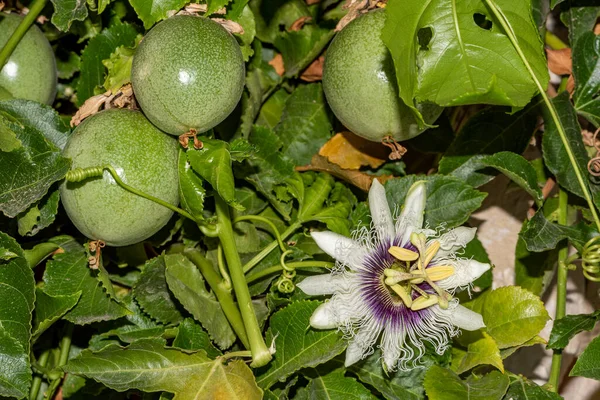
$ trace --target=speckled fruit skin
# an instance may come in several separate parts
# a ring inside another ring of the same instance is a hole
[[[233,111],[242,95],[245,79],[245,66],[240,48],[233,36],[217,23],[206,18],[193,16],[175,16],[156,25],[143,39],[135,53],[132,68],[132,84],[136,98],[142,110],[151,122],[164,131],[174,135],[179,135],[193,129],[203,133],[222,121]]]
[[[380,37],[385,21],[385,11],[381,9],[370,12],[359,17],[346,26],[334,39],[326,52],[322,82],[327,101],[337,118],[352,132],[369,140],[380,141],[386,136],[391,135],[397,141],[407,140],[421,133],[412,112],[399,97],[393,61],[389,52]],[[427,123],[433,123],[441,113],[443,109],[435,105],[425,105],[418,107]]]
[[[123,181],[135,188],[175,205],[179,202],[177,165],[178,143],[174,138],[161,132],[147,120],[141,112],[122,109],[111,109],[99,113],[87,119],[74,130],[63,152],[65,156],[71,158],[73,163],[72,168],[99,166],[109,164],[113,166]],[[154,234],[166,224],[172,215],[172,211],[151,201],[131,193],[118,186],[106,170],[102,178],[92,178],[78,183],[66,182],[61,185],[60,192],[64,207],[69,217],[76,227],[87,237],[94,240],[102,239],[110,246],[124,246],[140,242]]]
[[[49,42],[37,26],[33,24],[19,43],[0,73],[0,85],[15,98],[31,100],[51,105],[56,95],[57,79],[57,74],[55,57]],[[0,13],[0,49],[4,46],[23,18],[13,14]]]

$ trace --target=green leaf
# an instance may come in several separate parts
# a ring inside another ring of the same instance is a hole
[[[49,226],[53,223],[58,212],[58,205],[60,196],[58,190],[54,190],[50,194],[45,196],[43,199],[29,207],[27,211],[17,216],[18,228],[19,234],[22,236],[33,236],[43,229]]]
[[[565,11],[560,14],[561,19],[566,26],[568,26],[569,36],[569,41],[573,47],[579,39],[587,34],[587,32],[593,31],[596,24],[597,17],[600,16],[600,7],[594,7],[591,3],[584,6],[583,2],[580,7],[575,6],[578,4],[573,4]]]
[[[229,4],[231,0],[207,0],[208,8],[206,14],[207,15],[213,14],[213,13]]]
[[[102,61],[102,64],[107,68],[107,75],[103,85],[106,90],[115,93],[124,85],[131,82],[131,72],[133,57],[135,52],[135,48],[142,38],[142,36],[138,35],[135,41],[135,47],[120,46],[111,54],[109,58]]]
[[[505,397],[506,399],[517,400],[562,400],[562,397],[558,394],[550,391],[539,386],[535,383],[526,378],[521,375],[517,376],[511,376],[511,380],[515,379],[510,385]]]
[[[187,311],[194,316],[208,332],[212,339],[222,349],[229,348],[235,341],[236,337],[223,311],[219,302],[214,295],[206,290],[204,279],[195,265],[187,258],[181,254],[164,255],[166,267],[166,279],[170,290]]]
[[[230,144],[229,142],[231,159],[236,162],[241,162],[247,159],[252,157],[255,151],[254,146],[250,142],[242,138],[238,138],[233,140]]]
[[[188,212],[195,218],[199,220],[203,219],[204,201],[206,194],[201,177],[196,174],[192,169],[188,160],[186,152],[180,148],[179,153],[178,166],[180,203],[182,208]]]
[[[71,79],[74,75],[74,74],[80,70],[80,64],[81,60],[78,54],[72,51],[70,51],[64,55],[65,59],[61,57],[62,53],[56,54],[56,58],[58,78],[63,79]]]
[[[125,348],[114,345],[109,346],[96,353],[85,350],[77,357],[71,360],[63,369],[67,372],[81,375],[94,379],[115,390],[121,391],[136,389],[146,392],[166,391],[175,394],[174,400],[189,400],[201,398],[216,398],[258,400],[262,398],[262,392],[256,385],[252,372],[246,364],[240,360],[224,364],[221,359],[210,360],[204,351],[189,354],[176,349],[164,348],[164,341],[143,339],[136,342]]]
[[[600,336],[598,336],[592,340],[586,348],[578,358],[573,368],[569,374],[571,376],[581,376],[593,379],[600,380]]]
[[[308,22],[299,31],[284,31],[278,34],[273,43],[277,49],[281,52],[283,58],[285,70],[285,76],[289,78],[295,78],[321,53],[335,34],[334,30],[318,26]]]
[[[517,244],[515,252],[515,284],[528,290],[537,296],[541,296],[549,286],[554,276],[554,270],[557,260],[557,251],[553,250],[541,252],[531,252],[527,250],[527,243],[520,235],[517,240]],[[522,226],[521,233],[526,229],[529,221],[525,221]]]
[[[350,213],[356,203],[356,198],[348,187],[336,181],[330,196],[326,201],[325,206],[310,218],[310,220],[322,222],[326,224],[329,230],[346,236],[351,236],[349,218]]]
[[[458,374],[461,374],[479,365],[491,365],[499,369],[504,374],[504,367],[498,346],[493,338],[483,331],[477,338],[469,343],[466,351],[455,348],[452,370]]]
[[[308,385],[304,388],[300,389],[294,399],[295,400],[311,399],[312,400],[367,400],[376,399],[368,389],[354,379],[349,377],[345,377],[343,369],[338,369],[328,373],[322,374],[317,370],[314,370],[314,374],[309,372],[304,374],[310,377]]]
[[[271,129],[274,129],[276,125],[280,122],[286,102],[290,95],[285,89],[280,89],[274,93],[263,103],[256,121],[256,125]]]
[[[16,133],[7,126],[7,122],[4,117],[0,116],[0,152],[10,152],[18,149],[22,147],[21,141],[16,137]]]
[[[312,157],[331,136],[332,127],[329,119],[322,87],[320,83],[311,84],[298,86],[287,100],[280,122],[275,128],[275,132],[281,140],[283,145],[283,154],[297,165],[304,165],[309,164]]]
[[[33,324],[33,334],[32,341],[35,342],[48,328],[62,317],[77,304],[83,292],[79,291],[70,295],[58,296],[53,296],[46,294],[41,288],[36,288],[35,310]]]
[[[387,17],[382,36],[394,60],[401,99],[418,113],[415,101],[422,102],[428,101],[444,106],[451,106],[482,103],[518,107],[524,107],[538,90],[500,23],[482,0],[470,0],[449,2],[442,0],[392,2],[386,9]],[[516,37],[519,45],[541,84],[545,87],[549,79],[542,43],[531,15],[531,0],[495,0],[495,5],[505,17]]]
[[[82,21],[86,19],[88,15],[88,11],[86,2],[82,0],[51,0],[55,10],[50,21],[60,30],[64,32],[68,31],[73,21]]]
[[[4,299],[0,303],[0,326],[6,334],[14,338],[24,352],[28,355],[30,347],[32,312],[34,308],[35,290],[35,283],[33,273],[26,260],[19,244],[10,236],[0,231],[0,247],[17,255],[8,260],[0,263],[0,299]]]
[[[501,350],[500,353],[502,359],[506,359],[513,354],[519,349],[524,347],[528,347],[540,344],[546,345],[546,340],[541,337],[536,335],[531,339],[519,345],[511,347],[506,348]]]
[[[13,338],[3,327],[0,327],[0,396],[4,396],[18,399],[26,397],[29,393],[29,389],[32,379],[29,356],[17,339]]]
[[[497,371],[494,371],[481,377],[473,375],[468,377],[466,380],[461,380],[459,376],[451,370],[434,365],[428,371],[425,377],[425,390],[430,400],[498,400],[502,399],[509,386],[509,377]]]
[[[531,339],[543,329],[549,317],[548,313],[539,297],[524,289],[514,286],[499,288],[485,293],[473,301],[464,305],[481,314],[486,326],[485,330],[496,342],[500,349],[521,345]]]
[[[132,25],[119,23],[113,25],[91,39],[81,54],[81,70],[77,85],[77,101],[78,105],[82,105],[87,99],[95,95],[95,87],[104,85],[105,75],[105,68],[102,62],[107,59],[121,46],[131,47],[135,45],[135,40],[137,36],[137,31]],[[144,0],[143,3],[148,4],[153,2]]]
[[[573,95],[574,102],[574,106],[578,113],[599,127],[600,123],[600,100],[596,97],[600,89],[600,63],[598,63],[600,52],[600,38],[593,31],[589,31],[581,35],[573,45],[572,51],[573,67],[573,74],[576,83]]]
[[[204,145],[201,150],[190,149],[186,152],[188,160],[192,168],[196,173],[209,182],[215,191],[231,206],[240,210],[241,206],[235,202],[235,188],[231,158],[229,151],[228,144],[220,140],[208,139],[202,139]]]
[[[270,343],[274,338],[277,351],[269,365],[257,375],[257,383],[261,388],[266,389],[270,387],[278,381],[282,381],[293,373],[302,368],[313,367],[329,360],[342,352],[347,345],[337,330],[315,330],[310,327],[309,318],[320,303],[316,301],[298,301],[275,313],[271,318],[266,342]]]
[[[236,188],[236,201],[244,207],[244,211],[235,211],[235,215],[258,215],[266,208],[268,204],[263,200],[259,197],[255,191],[247,187],[243,187],[239,188]]]
[[[255,16],[256,22],[256,33],[261,42],[272,43],[280,33],[282,28],[288,32],[293,23],[300,18],[311,15],[306,3],[301,0],[280,1],[276,0],[251,0],[249,4]]]
[[[175,324],[181,321],[183,318],[177,306],[175,298],[168,288],[166,278],[166,265],[165,256],[161,255],[146,262],[142,273],[132,292],[136,301],[145,313],[160,322],[167,324]]]
[[[534,216],[527,222],[525,226],[519,234],[520,238],[524,240],[527,250],[533,252],[540,252],[554,249],[561,240],[568,238],[574,246],[581,248],[590,239],[597,234],[593,228],[581,222],[575,226],[566,226],[557,224],[549,221],[545,216],[542,210],[538,210]]]
[[[489,182],[496,175],[487,170],[479,171],[483,166],[479,160],[484,155],[489,155],[501,152],[509,151],[519,154],[523,153],[528,144],[537,124],[537,107],[530,105],[527,109],[514,114],[508,114],[506,110],[493,108],[481,111],[470,119],[459,132],[454,140],[440,161],[439,168],[439,173],[452,175],[462,179],[468,184],[477,187]]]
[[[148,29],[157,22],[162,20],[168,17],[170,11],[179,11],[189,1],[185,0],[129,0],[130,3],[139,17],[143,22],[145,29]]]
[[[324,173],[320,173],[316,174],[303,174],[302,176],[305,188],[304,191],[304,195],[299,200],[300,203],[299,220],[304,221],[310,220],[315,214],[321,210],[330,193],[333,188],[334,180],[331,175]]]
[[[402,178],[389,180],[385,184],[387,198],[391,209],[401,206],[411,185],[418,180],[426,181],[426,195],[425,222],[433,229],[441,225],[448,229],[461,225],[469,218],[470,214],[479,208],[486,194],[478,191],[460,180],[452,177],[440,175],[419,176],[415,175],[410,175]]]
[[[195,323],[193,319],[189,318],[185,318],[180,324],[175,338],[172,345],[177,348],[185,350],[190,350],[195,351],[200,350],[204,350],[210,358],[215,358],[222,355],[221,351],[214,347],[209,338],[209,336],[202,328],[199,324]]]
[[[4,247],[0,247],[0,260],[5,261],[7,261],[17,257],[19,257],[19,255],[8,249]]]
[[[591,314],[568,315],[555,321],[548,341],[547,348],[558,350],[564,349],[575,335],[583,331],[591,331],[600,319],[600,311],[597,311]]]
[[[77,293],[81,293],[81,297],[75,306],[64,315],[64,319],[79,325],[89,324],[95,322],[113,320],[127,315],[129,310],[110,298],[105,292],[100,283],[95,276],[95,272],[88,267],[88,259],[84,248],[69,236],[60,236],[50,240],[62,248],[65,252],[55,254],[52,260],[47,262],[43,278],[45,283],[44,292],[51,297],[62,296],[71,296]]]

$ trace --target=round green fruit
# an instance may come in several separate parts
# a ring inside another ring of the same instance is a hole
[[[178,205],[178,173],[177,169],[178,143],[174,138],[163,133],[148,121],[141,112],[122,109],[111,109],[99,113],[87,119],[74,130],[63,152],[65,156],[71,158],[73,168],[81,168],[112,165],[123,181],[133,187],[174,205]],[[92,178],[79,182],[64,182],[60,189],[62,202],[69,217],[74,224],[84,235],[93,240],[102,240],[112,246],[125,246],[143,241],[161,229],[171,218],[172,212],[167,208],[142,197],[132,194],[118,185],[109,173],[105,170],[102,178]]]
[[[207,18],[192,16],[175,16],[156,25],[144,38],[138,47],[134,56],[132,68],[132,87],[142,110],[151,122],[164,131],[174,135],[180,135],[193,129],[199,132],[205,132],[224,120],[235,108],[242,95],[245,79],[245,66],[240,48],[234,37],[217,23]]]
[[[337,34],[326,52],[322,80],[327,101],[336,116],[349,130],[360,136],[373,141],[381,141],[385,136],[390,136],[399,141],[407,140],[423,132],[418,126],[412,111],[399,97],[393,60],[380,36],[385,22],[385,11],[381,9],[364,14],[355,19]],[[426,123],[432,123],[438,118],[444,108],[425,104],[418,106]]]
[[[32,25],[17,46],[0,72],[0,85],[15,98],[31,100],[51,105],[56,95],[57,79],[57,74],[55,56],[48,40],[37,26]],[[4,46],[23,18],[13,14],[6,14],[0,13],[0,49]]]

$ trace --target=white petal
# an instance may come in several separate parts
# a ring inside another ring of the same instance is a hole
[[[337,327],[337,319],[331,302],[326,302],[317,307],[317,308],[313,313],[310,319],[310,324],[313,328],[320,329],[332,329]]]
[[[395,235],[395,230],[392,215],[388,204],[384,187],[377,179],[374,179],[370,188],[368,198],[371,215],[373,222],[380,240],[385,238],[392,239]]]
[[[380,333],[382,329],[380,325],[373,321],[371,321],[363,326],[351,340],[347,348],[346,353],[345,366],[347,367],[353,364],[371,354],[373,350],[373,345]]]
[[[398,221],[397,232],[402,234],[402,238],[401,245],[406,244],[409,240],[412,232],[421,229],[423,225],[424,213],[426,201],[426,189],[424,181],[417,181],[412,185],[407,194],[403,208]]]
[[[457,305],[446,310],[440,310],[439,312],[445,313],[448,317],[452,324],[464,330],[470,331],[474,331],[485,327],[482,316],[480,314],[473,311],[461,305]]]
[[[392,329],[389,327],[384,331],[381,343],[381,348],[383,356],[383,360],[388,371],[395,371],[397,363],[402,353],[404,346],[404,340],[406,335],[406,331],[399,329]]]
[[[490,268],[490,264],[485,263],[481,263],[475,260],[462,259],[449,263],[455,268],[454,274],[447,278],[436,282],[442,289],[451,290],[468,285],[469,284],[478,278]]]
[[[455,253],[466,246],[471,240],[473,240],[476,234],[476,228],[462,227],[458,227],[443,234],[438,240],[440,243],[440,249],[434,259],[442,258]]]
[[[354,268],[359,268],[361,265],[365,255],[365,252],[358,242],[352,239],[327,230],[322,232],[311,232],[312,237],[320,248],[326,253],[335,259],[341,262],[349,265]]]
[[[309,295],[329,295],[341,290],[347,290],[348,287],[347,280],[343,275],[338,274],[334,275],[330,274],[323,274],[321,275],[309,276],[299,283],[297,285],[303,292]]]

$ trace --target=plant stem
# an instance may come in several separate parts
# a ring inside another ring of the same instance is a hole
[[[17,28],[10,37],[0,52],[0,70],[2,69],[23,37],[27,32],[47,3],[47,0],[34,0],[30,6],[28,14],[22,20]]]
[[[246,349],[250,348],[250,346],[242,318],[241,314],[234,301],[230,291],[226,290],[221,279],[216,272],[211,263],[203,256],[199,250],[195,249],[186,249],[183,254],[193,263],[197,266],[200,271],[212,290],[215,294],[222,308],[224,313],[237,336]]]
[[[39,391],[41,386],[42,380],[42,376],[38,375],[35,375],[32,382],[29,399],[33,400],[37,399]],[[40,367],[45,367],[47,363],[50,354],[50,350],[45,350],[40,356],[37,361]]]
[[[568,268],[567,262],[568,254],[568,241],[559,249],[558,254],[557,287],[557,296],[556,303],[555,322],[566,315],[567,280]],[[562,350],[554,350],[551,367],[549,382],[554,392],[558,392],[562,358]],[[565,226],[567,222],[567,215],[568,197],[566,192],[561,189],[559,192],[559,210],[558,223]]]
[[[215,194],[216,210],[218,221],[218,236],[224,251],[231,278],[246,331],[248,337],[253,359],[251,366],[256,368],[266,365],[272,358],[271,354],[264,341],[252,303],[250,294],[242,266],[240,257],[236,247],[228,205],[218,194]]]
[[[234,222],[235,223],[247,220],[252,220],[262,222],[266,224],[271,228],[272,232],[276,239],[279,245],[282,252],[287,250],[284,244],[280,234],[276,226],[272,222],[265,218],[260,216],[252,215],[245,215],[247,216],[242,216],[235,219]]]
[[[249,271],[261,261],[272,251],[277,247],[279,243],[275,240],[268,245],[259,253],[246,263],[243,268],[243,272],[246,273]],[[297,221],[288,227],[281,235],[281,239],[284,240],[292,234],[301,227],[301,223]]]
[[[335,264],[330,262],[322,261],[304,261],[300,262],[294,262],[286,263],[287,266],[293,269],[302,268],[332,268]],[[251,283],[272,274],[283,270],[283,267],[279,264],[265,269],[261,271],[246,277],[247,283]]]
[[[58,364],[56,370],[61,371],[59,375],[52,380],[49,385],[46,395],[47,398],[52,399],[56,390],[57,390],[61,383],[64,375],[60,367],[66,365],[69,356],[71,345],[72,335],[74,327],[73,323],[67,322],[64,335],[61,340],[59,358]]]
[[[556,109],[546,93],[546,90],[537,78],[533,70],[526,57],[519,46],[518,41],[511,27],[503,13],[500,11],[493,0],[484,0],[499,21],[521,60],[525,66],[538,89],[551,115],[552,120],[555,124],[564,147],[574,171],[577,179],[596,225],[597,229],[600,230],[600,219],[594,204],[588,187],[585,181],[581,171],[569,144],[564,128],[561,122]]]

